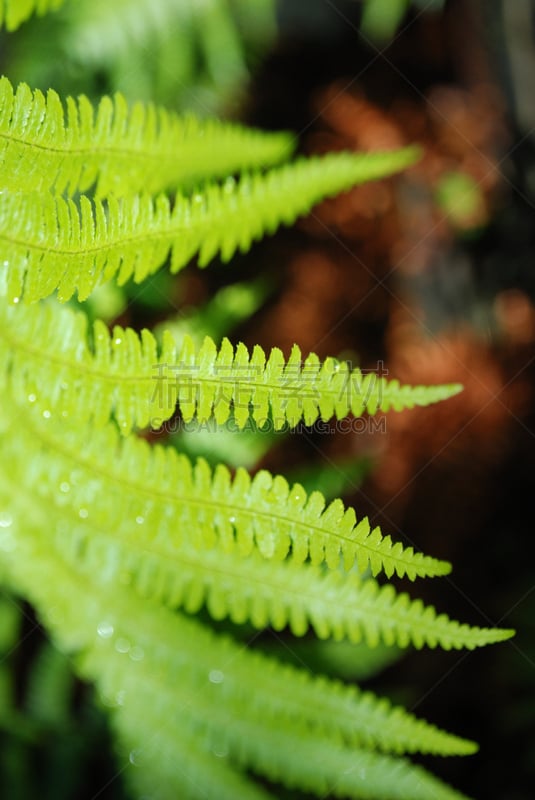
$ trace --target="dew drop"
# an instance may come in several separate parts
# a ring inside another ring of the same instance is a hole
[[[224,678],[224,673],[220,670],[214,669],[209,672],[209,681],[215,684],[219,684],[223,682]]]
[[[108,639],[112,637],[114,632],[114,628],[112,624],[106,621],[100,622],[97,628],[97,632],[100,637],[104,639]]]
[[[42,416],[46,419],[50,419],[51,417],[52,416],[50,411],[49,410],[45,410],[42,412]]]
[[[134,661],[141,661],[144,657],[144,650],[140,646],[134,645],[136,646],[132,647],[129,653],[130,658]]]
[[[304,490],[300,488],[294,487],[290,494],[290,498],[293,502],[298,503],[302,501],[305,497]]]
[[[115,644],[115,650],[120,653],[124,654],[129,652],[131,646],[129,641],[122,637],[118,638]]]
[[[140,750],[135,749],[130,752],[129,757],[129,762],[133,765],[138,765],[140,762],[140,754],[141,756]]]
[[[14,305],[15,304],[18,304],[20,300],[20,298],[18,297],[14,297],[12,301]]]
[[[89,513],[87,509],[85,508],[80,508],[78,513],[80,518],[85,519],[89,516]]]
[[[229,519],[229,521],[231,524],[235,524],[236,522],[236,517],[234,516],[230,516]]]
[[[0,528],[7,528],[11,526],[13,521],[11,515],[6,512],[0,512]]]
[[[66,493],[70,491],[70,484],[66,481],[64,481],[60,483],[60,487],[59,487],[61,492]]]
[[[28,402],[32,403],[36,402],[37,398],[37,397],[34,393],[30,393],[27,398],[28,400]]]
[[[212,751],[215,756],[219,758],[226,758],[229,752],[228,747],[225,742],[212,746]]]
[[[121,344],[122,340],[122,338],[118,337],[114,339],[114,344],[118,345]]]
[[[143,516],[140,515],[136,517],[136,523],[140,525],[144,523],[145,519]]]

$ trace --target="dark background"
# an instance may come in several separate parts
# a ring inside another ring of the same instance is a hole
[[[348,488],[346,499],[388,531],[454,563],[451,578],[417,587],[427,600],[457,618],[481,625],[497,624],[518,630],[513,641],[474,653],[412,653],[373,682],[373,688],[391,695],[433,722],[478,740],[481,752],[473,758],[426,762],[439,774],[472,797],[505,800],[529,800],[535,791],[535,574],[533,568],[534,423],[535,287],[534,102],[532,89],[535,72],[534,3],[452,2],[435,14],[410,12],[392,44],[373,44],[358,34],[359,14],[355,3],[316,2],[284,4],[284,36],[258,73],[249,95],[248,120],[258,125],[295,129],[306,152],[351,146],[373,149],[377,142],[423,142],[427,153],[416,175],[384,197],[376,187],[359,189],[319,208],[299,230],[280,235],[278,246],[291,254],[279,298],[245,330],[248,341],[288,348],[292,340],[323,355],[355,350],[370,369],[383,358],[391,374],[411,382],[462,381],[466,391],[443,406],[388,416],[386,434],[375,437],[355,436],[301,441],[298,459],[318,459],[318,447],[331,460],[371,452],[376,465],[359,490]],[[438,177],[451,169],[465,171],[480,185],[482,211],[459,225],[435,202]],[[285,452],[267,464],[283,470],[290,456]]]

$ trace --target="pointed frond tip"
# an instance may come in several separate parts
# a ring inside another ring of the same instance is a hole
[[[33,14],[37,14],[42,15],[50,11],[57,10],[66,0],[0,0],[0,28],[5,26],[8,31],[12,31],[16,29]]]
[[[79,300],[85,300],[97,286],[114,279],[121,285],[131,279],[140,283],[160,268],[170,255],[170,272],[177,273],[197,254],[200,267],[205,266],[218,254],[227,262],[237,250],[247,252],[255,241],[274,232],[281,224],[289,225],[323,199],[364,181],[380,178],[404,168],[415,160],[415,148],[385,153],[359,154],[342,153],[300,160],[263,174],[243,175],[238,182],[231,178],[222,185],[212,184],[190,197],[177,195],[172,206],[167,196],[136,195],[123,198],[110,197],[106,204],[81,196],[79,203],[45,193],[0,192],[0,240],[3,256],[0,266],[10,299],[23,297],[28,303],[46,297],[56,291],[60,300],[65,301],[77,293]],[[2,174],[11,174],[9,167]]]
[[[187,335],[178,345],[170,334],[165,334],[161,348],[147,329],[140,333],[116,325],[111,333],[101,321],[95,322],[91,344],[88,336],[86,315],[55,303],[11,306],[0,298],[0,370],[7,372],[20,397],[29,397],[42,410],[54,408],[72,418],[102,426],[114,415],[122,434],[128,434],[134,426],[158,428],[173,416],[177,406],[186,424],[196,419],[200,424],[212,419],[219,425],[229,423],[241,430],[250,421],[260,427],[267,424],[277,430],[347,417],[424,406],[444,400],[458,393],[462,387],[457,384],[430,386],[408,386],[371,371],[365,373],[333,358],[321,362],[314,353],[303,359],[300,349],[295,345],[288,360],[274,347],[268,357],[258,345],[250,353],[242,343],[235,347],[225,338],[219,349],[209,337],[199,348]]]
[[[202,120],[190,115],[181,115],[150,104],[135,103],[130,107],[122,95],[104,96],[95,109],[84,95],[66,100],[66,113],[59,95],[51,89],[46,95],[21,83],[15,91],[7,78],[1,77],[0,85],[0,189],[38,192],[53,188],[57,193],[86,191],[96,182],[98,196],[123,195],[139,191],[158,192],[203,178],[224,176],[243,169],[271,165],[287,158],[295,148],[292,136],[286,133],[267,133],[214,119]]]

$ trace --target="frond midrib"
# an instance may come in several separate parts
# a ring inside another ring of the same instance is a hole
[[[154,152],[142,147],[136,148],[126,145],[113,147],[109,145],[93,146],[89,143],[83,147],[70,146],[68,141],[62,146],[51,146],[35,141],[21,138],[0,130],[0,138],[31,150],[35,149],[52,154],[73,156],[90,155],[118,158],[137,158],[144,161],[156,161],[169,160],[176,164],[177,154],[170,150],[162,150]],[[182,143],[181,146],[184,150],[193,148],[192,142]],[[274,137],[280,134],[273,133]],[[59,144],[56,139],[55,144]]]
[[[108,145],[102,146],[93,146],[89,143],[83,147],[71,147],[68,142],[61,143],[56,140],[55,145],[65,144],[62,146],[50,146],[37,141],[22,138],[0,131],[0,139],[15,143],[20,146],[43,151],[48,153],[62,155],[96,155],[130,158],[136,157],[145,161],[153,160],[159,162],[163,159],[176,162],[177,156],[170,151],[152,152],[146,148],[112,147]],[[191,144],[186,145],[182,144],[184,148],[191,148]]]
[[[203,226],[200,220],[185,227],[181,224],[171,225],[164,229],[142,233],[119,236],[115,239],[110,239],[102,243],[91,246],[81,246],[77,248],[61,248],[57,246],[51,246],[34,241],[27,241],[16,239],[0,232],[0,238],[10,245],[29,250],[39,251],[65,257],[75,257],[104,252],[115,248],[120,245],[128,246],[134,243],[147,242],[176,235],[182,230],[186,233],[197,231]]]

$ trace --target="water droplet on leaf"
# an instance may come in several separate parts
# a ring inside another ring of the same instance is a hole
[[[114,628],[112,624],[105,621],[98,624],[97,632],[100,637],[104,639],[108,639],[111,638],[114,632]]]
[[[144,650],[140,647],[136,645],[135,646],[131,648],[129,655],[132,660],[135,661],[141,661],[144,657]]]

